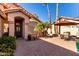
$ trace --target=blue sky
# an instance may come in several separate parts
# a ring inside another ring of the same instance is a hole
[[[37,14],[40,20],[44,22],[49,21],[48,18],[48,14],[46,6],[45,6],[41,3],[20,3],[20,5],[26,9],[28,11],[33,14]],[[76,18],[74,17],[79,17],[79,13],[78,15],[79,11],[78,12],[79,8],[79,4],[77,3],[59,3],[59,14],[58,15],[59,17],[62,16]],[[54,22],[56,17],[56,3],[50,3],[48,4],[50,9],[51,14],[52,22]]]

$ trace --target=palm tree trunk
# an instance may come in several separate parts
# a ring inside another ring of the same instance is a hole
[[[56,5],[56,23],[58,20],[58,2]],[[58,34],[58,26],[55,26],[55,33]]]
[[[50,9],[47,3],[44,4],[47,6],[48,14],[50,25],[49,24],[50,28],[50,34],[52,34],[52,24],[50,12]]]

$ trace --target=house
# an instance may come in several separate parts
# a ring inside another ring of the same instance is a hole
[[[0,37],[4,34],[6,33],[10,36],[22,37],[26,39],[28,34],[33,32],[34,30],[34,26],[35,28],[36,24],[40,23],[41,21],[33,15],[23,8],[18,4],[16,3],[0,3]]]
[[[54,24],[57,25],[58,25],[58,30],[59,34],[63,34],[65,32],[70,32],[71,35],[77,35],[77,34],[79,31],[79,18],[75,18],[65,17],[60,17],[59,20]]]

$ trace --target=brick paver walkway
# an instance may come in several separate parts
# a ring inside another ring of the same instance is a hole
[[[23,39],[17,39],[16,42],[16,50],[14,54],[16,56],[74,56],[78,55],[78,54],[74,52],[67,49],[61,47],[57,45],[47,42],[43,40],[27,41],[26,41]]]
[[[72,51],[77,52],[76,47],[76,41],[71,41],[73,40],[67,41],[63,39],[60,39],[60,37],[54,37],[52,38],[39,38],[41,39],[52,44],[54,44],[60,46],[64,48]]]

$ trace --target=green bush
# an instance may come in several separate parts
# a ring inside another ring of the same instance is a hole
[[[79,51],[79,38],[77,38],[76,41],[76,47],[78,53]]]
[[[79,39],[77,37],[76,42],[77,43],[79,43]]]
[[[10,54],[14,53],[14,52],[16,48],[16,38],[11,36],[4,36],[0,38],[0,52],[5,53],[12,53]]]

